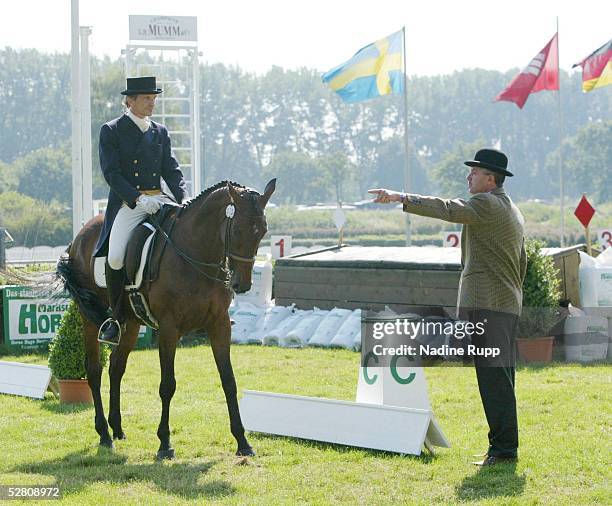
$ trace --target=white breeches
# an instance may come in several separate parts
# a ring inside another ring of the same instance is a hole
[[[107,261],[111,268],[117,270],[123,268],[125,254],[128,242],[134,229],[148,216],[146,212],[137,206],[133,210],[124,203],[118,212],[114,221],[110,234]],[[174,201],[167,196],[163,194],[151,197],[163,203],[174,203]]]

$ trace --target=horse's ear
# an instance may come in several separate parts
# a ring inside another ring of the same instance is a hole
[[[236,204],[240,202],[240,196],[239,194],[230,182],[227,182],[227,187],[230,195],[235,205]]]
[[[260,203],[262,210],[266,206],[272,194],[274,193],[276,185],[276,177],[268,182],[266,186],[263,194],[260,198]]]

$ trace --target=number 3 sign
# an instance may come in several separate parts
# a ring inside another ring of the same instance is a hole
[[[603,251],[607,248],[612,246],[612,229],[602,229],[597,231],[598,241]]]
[[[443,241],[443,247],[460,247],[461,239],[461,231],[453,231],[451,232],[444,232]]]

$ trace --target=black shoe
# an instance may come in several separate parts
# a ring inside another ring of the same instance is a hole
[[[121,337],[122,331],[121,326],[118,321],[111,318],[106,319],[100,327],[98,337],[98,342],[109,344],[115,346],[119,344]]]
[[[472,462],[473,464],[478,466],[485,467],[506,463],[516,463],[518,459],[516,456],[510,456],[506,457],[502,456],[495,456],[489,455],[484,460]]]

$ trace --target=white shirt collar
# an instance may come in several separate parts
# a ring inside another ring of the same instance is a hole
[[[137,116],[128,108],[126,114],[140,129],[143,133],[147,131],[150,127],[151,121],[149,117],[141,118]]]

